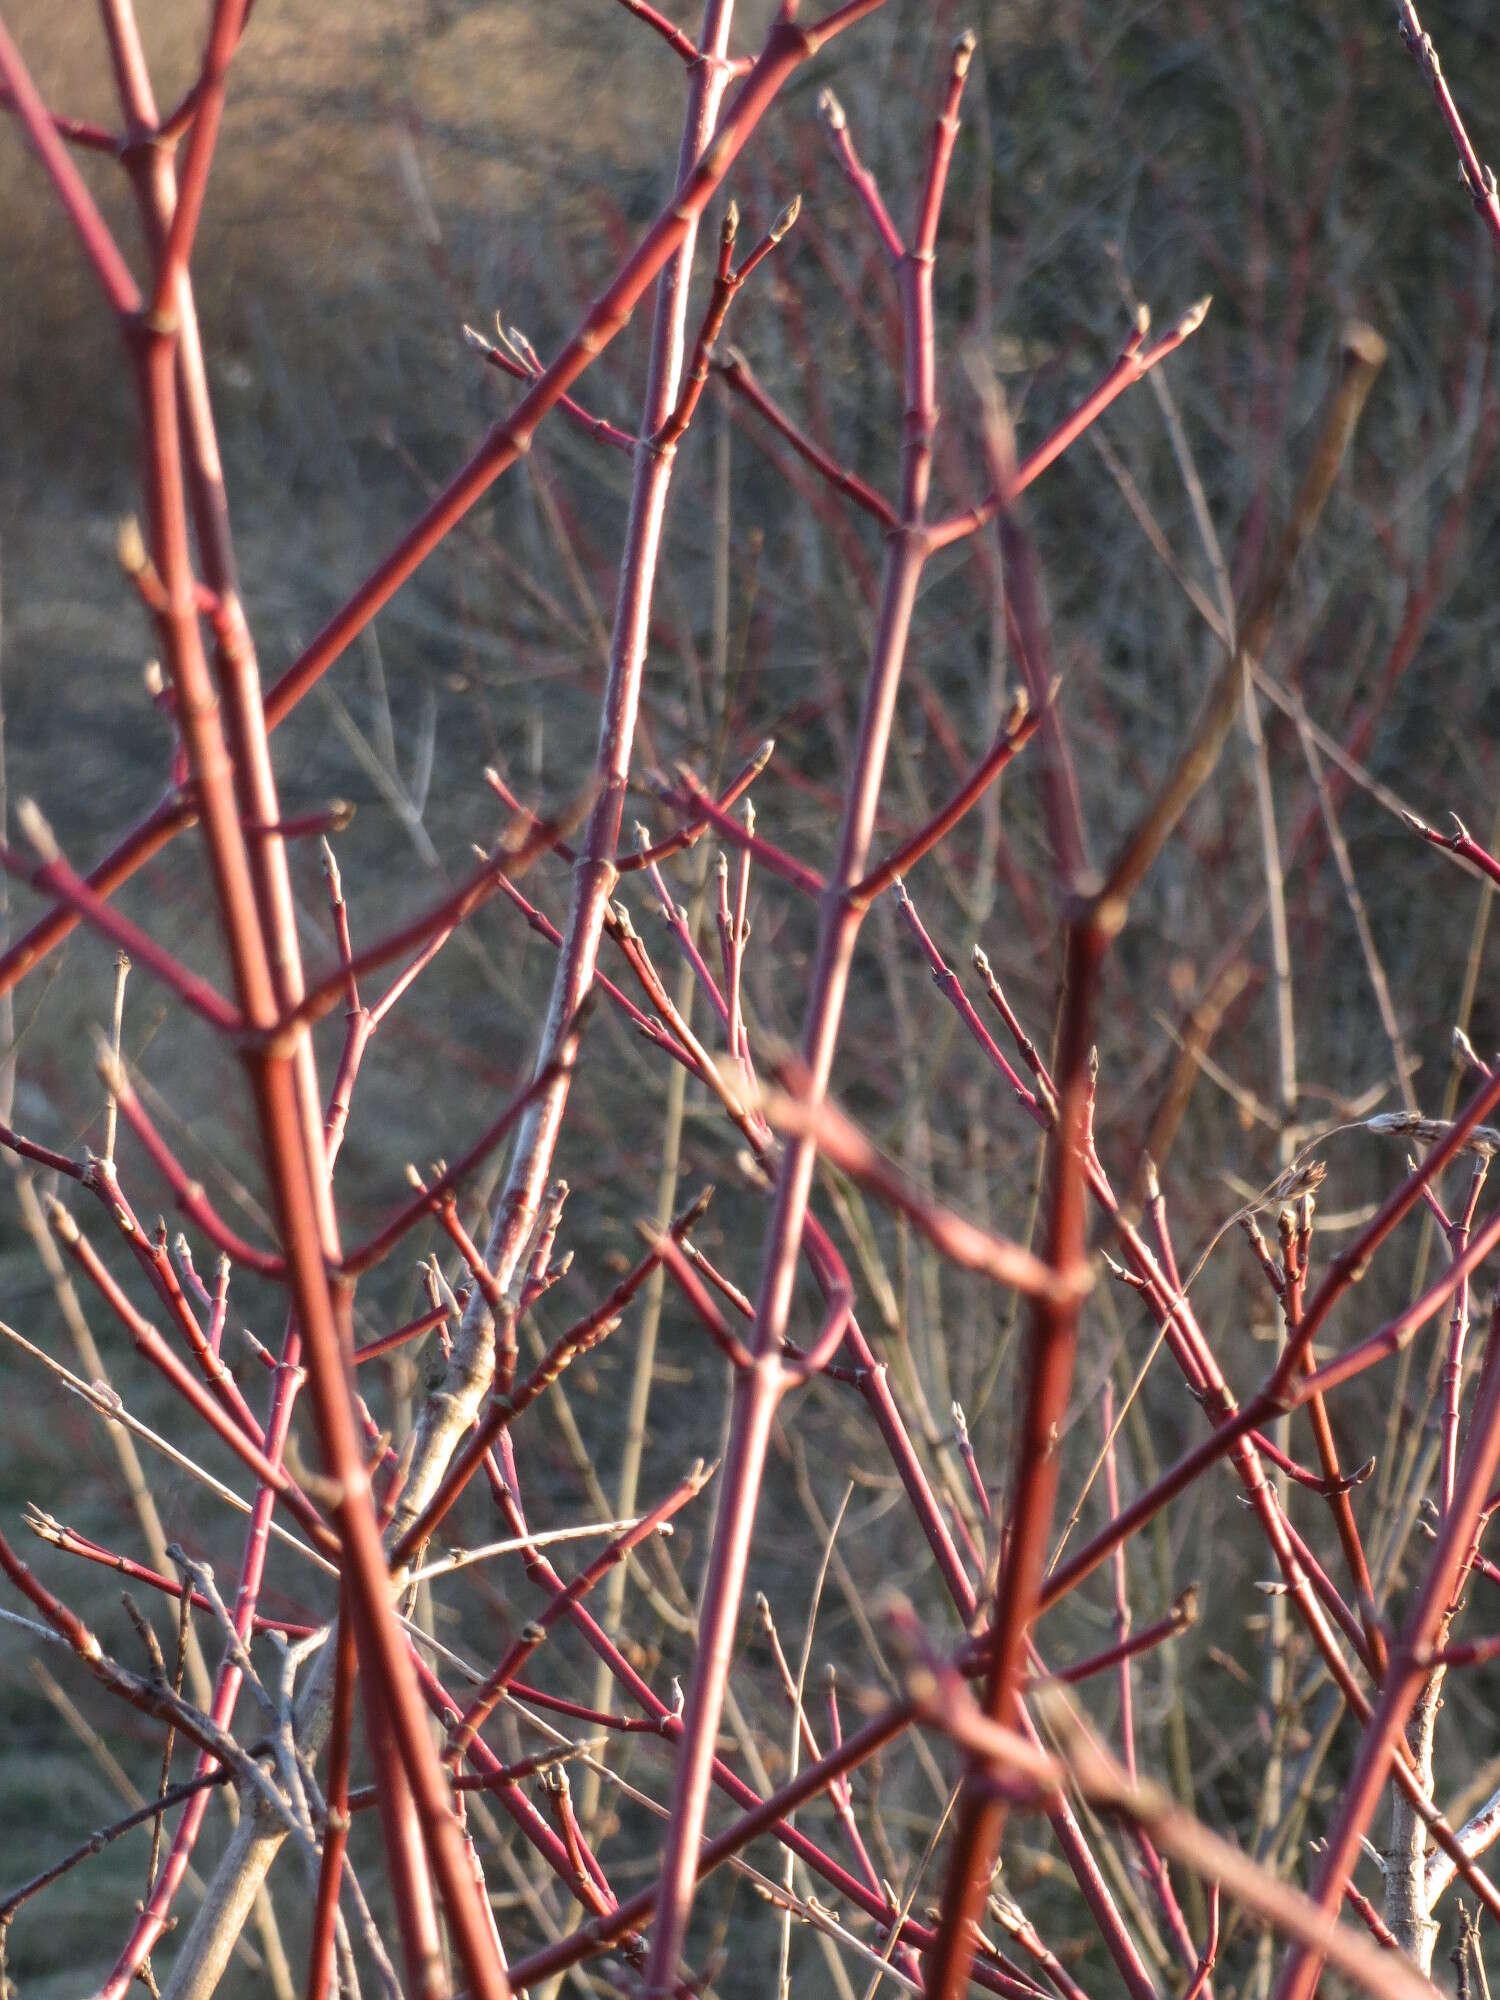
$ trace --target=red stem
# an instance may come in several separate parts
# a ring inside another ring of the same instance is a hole
[[[88,150],[104,152],[116,157],[120,153],[122,142],[119,135],[88,121],[73,118],[48,110],[47,115],[58,134],[70,143]],[[18,109],[17,101],[10,88],[0,88],[0,108],[14,111]]]
[[[1423,30],[1412,0],[1398,0],[1399,30],[1406,44],[1425,72],[1459,156],[1462,177],[1496,248],[1500,250],[1500,200],[1497,196],[1495,177],[1479,160],[1447,84],[1435,47]]]
[[[194,820],[196,810],[180,795],[172,793],[117,844],[115,848],[82,879],[100,901],[110,896]],[[69,903],[58,903],[0,955],[0,994],[7,993],[68,936],[81,920],[78,911]]]
[[[337,1648],[325,1796],[326,1808],[323,1843],[314,1905],[305,2000],[330,2000],[335,1973],[334,1957],[337,1908],[348,1836],[350,1807],[349,1784],[356,1662],[354,1636],[343,1591],[335,1641]]]
[[[705,208],[788,77],[833,37],[881,5],[884,0],[852,0],[810,28],[779,19],[715,132],[713,143],[694,164],[626,263],[509,418],[496,423],[481,446],[420,519],[339,610],[270,691],[266,702],[267,724],[276,726],[494,481],[524,454],[539,423],[625,326],[648,287],[690,239]]]
[[[980,530],[997,516],[1004,504],[1012,504],[1026,488],[1084,433],[1116,398],[1179,347],[1200,325],[1208,304],[1206,299],[1149,350],[1143,351],[1143,335],[1137,332],[1128,339],[1119,357],[1096,386],[1037,448],[1016,464],[1009,477],[1004,499],[998,486],[975,507],[935,524],[931,531],[934,550],[943,548]]]
[[[363,1244],[345,1253],[341,1267],[345,1277],[357,1277],[380,1262],[419,1221],[438,1212],[444,1201],[496,1147],[539,1096],[569,1064],[562,1062],[547,1065],[507,1106],[459,1160],[448,1167]]]
[[[941,841],[978,802],[1041,725],[1039,716],[1024,707],[1007,725],[1001,736],[967,781],[935,815],[856,886],[854,894],[872,901]]]
[[[273,1252],[261,1250],[242,1239],[216,1214],[201,1184],[191,1177],[174,1155],[139,1100],[122,1066],[109,1062],[106,1081],[124,1117],[169,1186],[178,1206],[230,1261],[268,1277],[284,1276],[284,1261]]]
[[[134,279],[66,148],[50,112],[42,101],[14,42],[0,19],[0,83],[5,90],[47,172],[114,311],[123,318],[135,313],[143,303]]]
[[[782,1356],[815,1159],[815,1140],[808,1131],[789,1138],[780,1166],[751,1343],[754,1365],[736,1375],[720,1505],[702,1598],[698,1637],[660,1874],[660,1897],[644,1979],[647,1992],[664,1992],[676,1976],[699,1866],[707,1797],[754,1517],[773,1417],[787,1381]],[[797,1097],[815,1117],[826,1094],[861,913],[849,894],[866,870],[891,724],[927,542],[923,521],[930,478],[932,437],[937,420],[932,351],[932,265],[913,258],[901,265],[907,418],[903,435],[901,525],[888,541],[879,618],[841,826],[838,857],[822,898],[818,941],[804,1018]]]
[[[130,920],[117,912],[80,877],[55,850],[49,858],[31,863],[6,844],[0,842],[0,866],[19,879],[62,898],[82,920],[92,925],[166,986],[181,1003],[222,1033],[236,1035],[244,1025],[238,1011],[207,983],[185,967]],[[45,834],[45,827],[37,821],[37,832]]]

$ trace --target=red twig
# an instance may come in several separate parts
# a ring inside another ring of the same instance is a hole
[[[1014,465],[1008,475],[1004,494],[998,485],[977,506],[935,525],[931,531],[934,547],[942,548],[983,528],[1077,440],[1116,398],[1195,334],[1205,317],[1210,302],[1206,299],[1193,306],[1173,328],[1149,349],[1145,347],[1145,326],[1138,327],[1127,340],[1116,361],[1096,386],[1037,448]]]
[[[831,39],[880,6],[883,0],[851,0],[807,28],[783,19],[774,24],[764,46],[718,126],[714,142],[692,168],[625,265],[508,419],[502,420],[421,518],[363,583],[269,691],[266,704],[268,725],[275,727],[487,489],[525,452],[539,423],[625,325],[652,281],[684,244],[752,132],[791,74]]]
[[[679,1484],[630,1528],[612,1540],[565,1588],[555,1594],[536,1619],[530,1620],[502,1660],[471,1699],[460,1724],[450,1738],[447,1755],[455,1764],[467,1754],[469,1745],[517,1675],[560,1618],[635,1548],[654,1534],[682,1508],[698,1496],[714,1471],[699,1462]]]
[[[632,434],[587,409],[572,397],[565,395],[559,398],[557,406],[560,412],[590,437],[627,454],[633,454],[639,442]],[[474,327],[464,325],[463,340],[494,369],[520,381],[533,382],[540,371],[490,341]]]
[[[906,253],[906,247],[885,205],[874,177],[858,158],[848,131],[848,122],[842,106],[830,88],[820,92],[818,107],[841,169],[864,209],[892,263],[898,267]]]
[[[1036,731],[1040,723],[1023,696],[1018,699],[994,746],[948,803],[863,880],[851,893],[872,901],[943,840],[982,797]]]
[[[700,816],[729,842],[749,854],[771,873],[807,895],[815,897],[821,895],[826,885],[815,872],[756,834],[751,826],[743,826],[722,809],[685,765],[679,764],[675,773],[680,794],[670,789],[663,789],[663,797],[677,808]]]
[[[184,829],[192,824],[196,812],[188,800],[173,792],[83,878],[88,888],[100,899],[107,898]],[[61,901],[0,955],[0,992],[8,992],[82,921],[73,904]]]
[[[1441,114],[1457,150],[1463,181],[1496,247],[1500,249],[1500,200],[1494,171],[1480,162],[1450,91],[1436,50],[1429,35],[1423,30],[1412,0],[1398,0],[1398,29],[1406,46],[1420,65],[1433,90]]]
[[[149,311],[152,321],[162,322],[175,312],[177,288],[186,273],[200,217],[224,101],[228,67],[244,24],[248,0],[216,0],[195,92],[191,125],[177,180],[177,194],[166,239],[157,256],[154,288]]]
[[[1476,841],[1456,814],[1450,814],[1454,830],[1447,836],[1408,811],[1401,814],[1409,828],[1430,844],[1452,854],[1496,883],[1500,883],[1500,862]]]
[[[889,503],[856,474],[835,460],[803,432],[762,387],[742,352],[732,346],[717,368],[729,386],[833,488],[887,528],[896,526],[897,515]]]
[[[661,1990],[675,1976],[696,1880],[717,1729],[724,1696],[733,1628],[742,1594],[749,1541],[772,1419],[786,1381],[781,1356],[805,1225],[814,1160],[814,1133],[806,1128],[790,1140],[780,1166],[751,1343],[753,1366],[737,1373],[721,1500],[702,1601],[698,1649],[685,1715],[660,1881],[660,1898],[645,1974],[647,1988]],[[888,542],[881,605],[840,830],[838,854],[821,905],[819,936],[805,1013],[800,1055],[799,1106],[815,1122],[827,1089],[861,912],[848,893],[865,873],[892,719],[927,542],[923,529],[937,416],[933,352],[932,245],[924,242],[900,268],[904,313],[904,385],[909,415],[902,439],[901,528]],[[922,215],[937,205],[923,199]]]
[[[921,1193],[882,1157],[852,1122],[827,1102],[813,1106],[803,1094],[777,1093],[767,1096],[765,1110],[772,1125],[796,1139],[811,1142],[840,1169],[908,1216],[945,1257],[962,1267],[984,1273],[996,1283],[1034,1297],[1078,1298],[1089,1286],[1087,1274],[1082,1268],[1062,1275],[1027,1250],[995,1236]],[[806,1087],[806,1078],[787,1065],[787,1079]]]
[[[190,1176],[167,1145],[136,1094],[123,1065],[115,1060],[107,1046],[100,1046],[99,1069],[123,1116],[171,1189],[178,1207],[231,1262],[266,1276],[278,1277],[284,1274],[284,1261],[273,1252],[259,1249],[241,1238],[215,1211],[201,1184]]]
[[[329,2000],[335,1975],[334,1955],[337,1908],[352,1807],[349,1789],[350,1759],[354,1710],[354,1687],[357,1659],[349,1607],[342,1597],[338,1621],[323,1842],[313,1912],[306,1987],[307,2000]]]
[[[82,178],[66,150],[61,133],[40,96],[4,24],[0,20],[0,80],[48,174],[114,311],[123,317],[137,311],[142,303],[139,289]]]
[[[722,227],[718,262],[711,299],[693,348],[677,403],[669,416],[649,442],[655,452],[672,452],[691,423],[707,383],[712,358],[733,298],[749,276],[793,227],[800,207],[800,196],[789,204],[737,268],[731,263],[738,221],[738,208],[731,202]]]
[[[363,1244],[351,1249],[341,1261],[345,1276],[357,1276],[378,1264],[421,1219],[439,1212],[445,1200],[494,1149],[557,1075],[572,1065],[572,1053],[567,1053],[555,1063],[548,1064],[506,1107],[458,1161],[449,1166]],[[570,1052],[573,1045],[571,1035],[564,1046]]]
[[[48,111],[47,115],[56,132],[70,143],[87,150],[107,153],[115,157],[120,153],[122,143],[119,135],[91,122]],[[18,104],[15,95],[8,87],[0,88],[0,108],[18,110]]]
[[[623,1309],[662,1261],[660,1239],[600,1305],[561,1336],[527,1379],[511,1391],[498,1390],[474,1432],[454,1460],[425,1508],[409,1525],[391,1552],[393,1568],[409,1563],[445,1517],[508,1425],[553,1383],[568,1364],[607,1335]],[[705,1211],[712,1189],[704,1189],[674,1220],[666,1237],[679,1243]]]
[[[117,912],[67,865],[42,815],[24,801],[16,813],[42,858],[33,864],[0,842],[0,865],[14,876],[64,899],[76,912],[165,985],[181,1003],[221,1032],[234,1035],[244,1026],[239,1012],[207,983],[185,967],[132,922]]]

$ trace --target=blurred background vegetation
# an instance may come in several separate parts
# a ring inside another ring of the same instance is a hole
[[[1493,835],[1500,738],[1495,269],[1424,85],[1378,0],[980,0],[970,7],[896,0],[790,86],[730,184],[754,233],[799,189],[802,220],[738,305],[730,334],[783,407],[869,481],[890,486],[899,434],[892,285],[819,130],[815,93],[831,80],[895,214],[909,212],[949,39],[967,25],[980,36],[938,256],[943,502],[958,506],[982,489],[970,350],[1001,378],[1025,450],[1109,364],[1140,298],[1164,326],[1211,291],[1206,327],[1029,495],[1094,856],[1101,859],[1173,756],[1220,653],[1186,587],[1217,601],[1183,454],[1241,593],[1306,464],[1348,319],[1373,322],[1391,349],[1340,486],[1288,595],[1265,667],[1358,767],[1327,784],[1424,1111],[1448,1097],[1455,1021],[1488,1053],[1500,1037],[1487,897],[1400,823],[1391,800]],[[681,103],[678,64],[611,2],[261,0],[239,57],[194,267],[248,610],[268,677],[292,658],[513,394],[459,339],[500,312],[549,354],[669,192]],[[536,804],[565,805],[588,768],[610,619],[629,465],[551,417],[529,459],[498,487],[275,738],[289,812],[342,796],[359,810],[337,847],[357,945],[424,903],[498,827],[485,762]],[[161,795],[168,741],[142,686],[151,635],[114,561],[117,522],[137,505],[131,404],[109,321],[10,120],[0,124],[0,643],[9,795],[33,794],[83,863]],[[763,831],[816,864],[827,857],[869,639],[880,544],[861,516],[840,517],[717,383],[681,452],[657,601],[638,764],[728,773],[769,733],[778,750],[755,795]],[[1100,1150],[1123,1191],[1175,1077],[1193,1088],[1161,1169],[1183,1262],[1282,1164],[1274,1008],[1251,759],[1241,732],[1147,885],[1110,969],[1101,1031]],[[1143,1756],[1208,1818],[1295,1868],[1347,1754],[1329,1692],[1294,1632],[1283,1713],[1264,1702],[1265,1552],[1224,1474],[1131,1553],[1140,1621],[1197,1578],[1201,1624],[1137,1673]],[[551,950],[497,901],[392,1017],[365,1068],[338,1180],[346,1235],[361,1236],[403,1196],[403,1162],[456,1156],[528,1069]],[[835,1088],[893,1155],[968,1211],[1022,1235],[1035,1194],[1035,1136],[948,1013],[888,907],[866,929]],[[872,1429],[827,1385],[789,1405],[752,1570],[796,1659],[824,1521],[855,1482],[812,1652],[855,1688],[880,1681],[864,1619],[877,1585],[898,1585],[942,1631],[952,1617]],[[1289,1115],[1304,1137],[1401,1104],[1398,1067],[1296,727],[1262,704],[1291,921],[1299,1096]],[[993,1489],[1003,1494],[1016,1355],[1013,1310],[825,1188],[865,1241],[863,1311],[931,1464],[958,1489],[946,1411],[960,1399]],[[1014,680],[989,551],[964,544],[929,571],[882,810],[887,837],[918,824],[990,741]],[[667,1066],[601,1007],[560,1148],[573,1270],[535,1315],[554,1334],[609,1287],[655,1199]],[[977,940],[1045,1048],[1060,970],[1033,758],[909,884],[932,935],[962,971]],[[57,1680],[125,1767],[109,1774],[28,1663],[23,1638],[0,1632],[0,1889],[122,1809],[118,1782],[156,1783],[156,1733],[103,1707],[65,1662]],[[0,1508],[9,1534],[26,1499],[121,1547],[135,1532],[104,1427],[20,1354],[0,1354]],[[249,1115],[239,1080],[138,974],[129,986],[124,1045],[181,1155],[250,1234],[259,1208]],[[112,952],[82,934],[16,994],[17,1124],[69,1152],[102,1142],[90,1034],[110,1011]],[[573,1520],[615,1490],[633,1353],[631,1321],[566,1383],[574,1429],[545,1404],[516,1440],[533,1525]],[[1345,1462],[1379,1456],[1360,1516],[1398,1602],[1432,1415],[1427,1346],[1341,1405]],[[21,1914],[10,1939],[10,1972],[27,1998],[78,1993],[113,1954],[145,1875],[136,1835]],[[723,1365],[667,1298],[641,1490],[662,1493],[720,1432]],[[13,0],[6,18],[51,103],[111,122],[108,64],[92,8]],[[753,1290],[763,1209],[711,1104],[688,1093],[683,1186],[719,1185],[700,1241]],[[698,1503],[630,1601],[629,1634],[657,1687],[684,1671],[710,1503]],[[812,934],[809,911],[757,879],[746,1000],[764,1043],[796,1036]],[[1101,1386],[1130,1382],[1152,1334],[1127,1292],[1090,1307],[1063,1492],[1075,1492],[1098,1447]],[[1427,18],[1484,157],[1500,155],[1500,32],[1487,0],[1435,0]],[[1196,1286],[1203,1321],[1239,1391],[1268,1365],[1271,1303],[1232,1231]],[[188,838],[127,889],[122,907],[213,972],[209,888]],[[1038,1821],[1012,1833],[1004,1879],[1063,1957],[1087,1922]],[[51,1286],[8,1201],[0,1236],[0,1316],[75,1366]],[[1124,1432],[1127,1494],[1194,1437],[1203,1419],[1162,1360]],[[1487,1673],[1450,1687],[1437,1790],[1447,1808],[1500,1748]],[[880,1776],[883,1865],[902,1885],[934,1823],[933,1775],[903,1750]],[[1393,1184],[1400,1144],[1342,1129],[1323,1146],[1330,1232]],[[787,1707],[747,1606],[742,1725],[772,1776],[786,1764]],[[492,1661],[534,1600],[519,1571],[494,1570],[484,1615],[436,1610],[444,1640]],[[170,1469],[156,1484],[167,1533],[233,1571],[238,1527]],[[140,10],[163,102],[192,76],[204,9],[162,0]],[[643,377],[646,314],[585,379],[583,401],[630,428]],[[1434,1247],[1411,1222],[1333,1334],[1374,1325]],[[419,1309],[414,1255],[376,1271],[359,1292],[366,1334]],[[1102,1583],[1042,1628],[1053,1664],[1108,1643]],[[189,1434],[89,1300],[97,1341],[132,1409]],[[697,1953],[774,1919],[727,1879],[704,1896]],[[131,1643],[110,1577],[41,1561],[122,1650]],[[656,1834],[626,1806],[603,1859],[626,1889]],[[298,873],[308,959],[332,957],[313,844]],[[1272,1738],[1291,1756],[1282,1823],[1255,1825]],[[379,1421],[400,1423],[421,1358],[367,1385]],[[661,1797],[665,1755],[630,1738],[618,1768]],[[625,899],[671,979],[678,968],[637,876]],[[272,1341],[274,1297],[238,1278],[235,1314]],[[144,1217],[164,1193],[126,1139],[120,1170]],[[765,1990],[771,1946],[721,1973],[724,1995]],[[90,159],[88,178],[131,241],[124,178]],[[557,917],[567,874],[542,866],[527,893]],[[688,903],[712,875],[704,848],[671,871]],[[593,1665],[566,1635],[551,1641],[587,1700]],[[737,9],[736,47],[753,48],[771,7]],[[793,1962],[811,1986],[832,1976],[800,1931]],[[1218,1990],[1253,1979],[1254,1951],[1238,1941]],[[283,1564],[273,1602],[321,1601]],[[1182,1037],[1203,1031],[1212,1068],[1182,1068]],[[1298,1494],[1293,1517],[1326,1536],[1321,1502]]]

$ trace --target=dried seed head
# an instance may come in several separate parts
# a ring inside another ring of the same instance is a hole
[[[1318,1160],[1311,1160],[1293,1164],[1276,1181],[1267,1192],[1267,1202],[1291,1202],[1304,1193],[1314,1193],[1322,1184],[1327,1174],[1326,1162]]]
[[[1427,1143],[1434,1143],[1444,1138],[1451,1129],[1451,1122],[1423,1117],[1418,1114],[1403,1111],[1377,1115],[1364,1121],[1364,1128],[1378,1134],[1412,1137]],[[1485,1125],[1477,1125],[1469,1132],[1465,1149],[1483,1158],[1493,1158],[1500,1149],[1500,1131]]]

